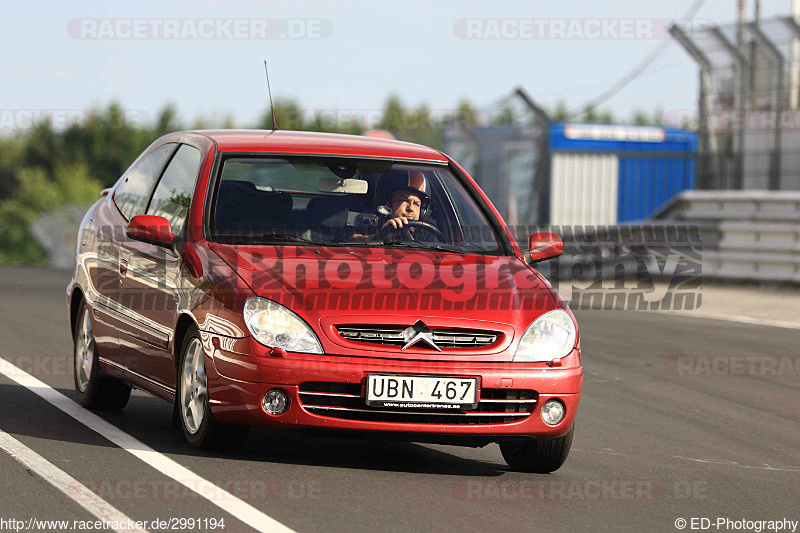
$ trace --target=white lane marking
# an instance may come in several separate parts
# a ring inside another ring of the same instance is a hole
[[[263,532],[294,532],[281,523],[169,458],[91,412],[52,388],[48,385],[6,361],[7,365],[0,365],[0,372],[45,400],[70,416],[152,467],[181,484],[258,531]]]
[[[800,472],[800,466],[796,467],[773,467],[766,463],[762,466],[742,465],[735,461],[708,459],[698,459],[681,456],[673,455],[674,458],[700,463],[735,467],[739,468],[765,470],[793,472]],[[614,452],[614,451],[606,448],[607,451],[591,450],[584,450],[572,448],[571,452],[587,453],[591,453],[616,456],[623,456],[637,458],[642,458],[642,456]]]
[[[767,464],[761,466],[743,465],[733,461],[709,459],[708,460],[691,458],[687,457],[674,455],[673,457],[676,458],[701,463],[728,466],[749,469],[768,470],[777,471],[800,472],[800,466],[796,467],[773,467]]]
[[[608,451],[590,450],[585,450],[573,448],[571,450],[572,452],[587,453],[603,454],[604,455],[618,456],[639,457],[637,456],[632,456],[628,454],[618,453],[612,450]]]
[[[119,525],[124,525],[135,522],[95,494],[82,484],[61,470],[19,441],[0,429],[0,447],[21,464],[36,473],[46,481],[97,518],[108,523],[115,522]],[[130,529],[120,528],[114,530],[120,532],[147,532],[147,529]]]
[[[699,318],[755,325],[758,325],[796,330],[800,331],[800,325],[788,322],[767,320],[741,316],[734,316],[720,315],[705,313],[700,313],[676,311],[660,310],[635,310],[638,312],[663,314],[667,314],[684,318]]]

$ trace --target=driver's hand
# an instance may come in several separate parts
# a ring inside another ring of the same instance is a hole
[[[407,225],[408,225],[409,221],[415,220],[411,218],[403,216],[398,216],[390,219],[380,228],[383,229],[387,227],[391,227],[395,229],[399,229]]]

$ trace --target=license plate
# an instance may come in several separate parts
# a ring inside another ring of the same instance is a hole
[[[366,397],[366,404],[372,407],[399,408],[421,408],[462,410],[475,409],[478,403],[478,378],[472,378],[395,375],[369,374],[367,378]]]

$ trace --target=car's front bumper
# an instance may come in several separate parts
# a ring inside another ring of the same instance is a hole
[[[473,362],[421,362],[367,357],[313,356],[301,354],[287,354],[283,357],[251,356],[215,348],[207,369],[212,411],[219,422],[264,427],[322,428],[462,436],[532,436],[545,438],[562,436],[572,426],[579,403],[583,376],[582,366],[548,367],[543,364],[528,364]],[[462,377],[478,377],[481,394],[478,411],[484,411],[480,404],[490,407],[483,394],[498,397],[534,397],[536,402],[492,404],[491,409],[501,411],[487,416],[482,412],[458,412],[445,418],[428,416],[374,415],[379,410],[368,407],[364,401],[364,384],[368,373],[430,375]],[[348,384],[350,391],[360,391],[360,398],[349,398],[347,409],[321,410],[312,406],[318,403],[302,392],[308,383],[325,383]],[[266,414],[261,405],[262,396],[271,388],[280,388],[289,395],[290,405],[287,411],[277,416]],[[550,398],[558,398],[565,405],[565,417],[559,424],[551,427],[542,421],[540,408]],[[577,350],[563,361],[580,361]],[[504,417],[506,405],[515,411]],[[520,395],[517,391],[534,391],[530,393]]]

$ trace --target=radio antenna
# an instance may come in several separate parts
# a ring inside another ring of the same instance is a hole
[[[272,130],[278,130],[277,122],[276,121],[275,110],[272,98],[271,90],[268,71],[267,64],[266,60],[264,60],[264,64],[268,88],[268,92],[269,98],[272,117]]]

